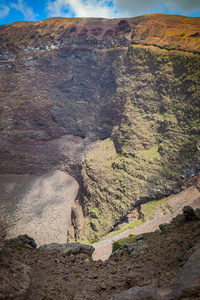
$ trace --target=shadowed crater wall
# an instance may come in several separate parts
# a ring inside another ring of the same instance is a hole
[[[113,229],[113,226],[123,218],[131,208],[150,199],[158,199],[175,191],[179,178],[186,178],[199,173],[199,121],[200,117],[199,94],[200,45],[198,32],[200,28],[199,18],[191,18],[176,16],[148,15],[129,19],[114,19],[54,18],[36,22],[18,22],[0,27],[0,94],[1,100],[0,143],[1,153],[0,160],[0,174],[23,174],[42,175],[47,172],[59,170],[71,175],[79,182],[80,189],[72,210],[72,225],[69,229],[68,240],[93,240]]]

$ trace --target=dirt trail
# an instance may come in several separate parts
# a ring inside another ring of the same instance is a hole
[[[177,215],[182,213],[182,209],[185,205],[189,205],[195,209],[200,207],[200,194],[199,190],[195,187],[189,187],[178,194],[169,196],[166,203],[170,206],[173,212],[169,214],[164,215],[160,209],[156,209],[154,214],[155,216],[154,220],[147,222],[139,226],[114,235],[104,239],[97,243],[93,244],[95,251],[93,255],[93,259],[96,260],[100,259],[104,261],[104,260],[108,259],[112,252],[112,243],[122,238],[128,237],[131,234],[138,235],[146,232],[150,232],[154,231],[159,228],[159,225],[163,223],[168,223]]]

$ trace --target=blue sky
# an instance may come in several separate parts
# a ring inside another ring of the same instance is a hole
[[[126,0],[0,0],[0,24],[4,24],[19,21],[32,21],[41,20],[46,18],[55,16],[70,17],[106,17],[104,18],[132,17],[145,14],[157,13],[172,14],[178,14],[188,16],[200,17],[200,0]]]

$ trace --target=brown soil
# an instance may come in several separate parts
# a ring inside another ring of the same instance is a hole
[[[187,220],[182,216],[178,216],[171,223],[162,230],[162,233],[154,233],[145,235],[142,241],[137,242],[118,251],[118,253],[104,262],[100,261],[93,261],[84,255],[70,256],[64,256],[58,251],[47,251],[43,252],[29,247],[15,247],[8,243],[9,250],[11,258],[27,264],[30,268],[31,272],[30,274],[31,282],[27,298],[25,298],[30,300],[49,299],[72,299],[76,300],[85,299],[89,300],[106,299],[112,299],[113,295],[134,286],[140,286],[152,284],[156,287],[162,287],[173,278],[181,266],[183,266],[193,251],[193,247],[200,239],[200,224],[198,219]],[[12,287],[12,280],[10,284]]]

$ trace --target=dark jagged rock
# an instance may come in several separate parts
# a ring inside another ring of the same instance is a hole
[[[128,246],[128,251],[133,258],[138,258],[136,257],[140,254],[138,253],[142,253],[143,250],[148,248],[148,245],[142,240],[140,240],[136,242],[131,245]]]
[[[28,291],[30,284],[30,269],[27,265],[16,260],[12,258],[7,248],[7,244],[4,240],[6,231],[6,225],[0,215],[0,299],[26,300]]]
[[[126,278],[125,287],[128,288],[135,286],[142,286],[147,284],[149,283],[145,282],[144,276],[139,272],[130,271],[127,275]]]
[[[184,222],[188,222],[192,220],[199,219],[199,209],[194,210],[193,208],[189,206],[185,206],[184,208],[183,206],[183,214],[180,214],[173,218],[170,224],[161,224],[160,223],[159,228],[163,234],[167,233],[167,231],[173,230],[173,227],[180,226]]]
[[[195,218],[196,218],[196,216],[195,212],[192,207],[188,206],[185,206],[183,209],[183,214],[186,221],[189,221]]]
[[[193,253],[185,264],[179,271],[173,281],[170,283],[169,287],[172,287],[172,292],[167,295],[162,299],[164,300],[168,300],[189,299],[198,299],[200,296],[200,243],[198,243],[194,248]]]
[[[197,208],[195,211],[196,218],[200,221],[200,208]]]
[[[158,293],[155,287],[154,287],[150,285],[150,286],[139,287],[137,286],[131,288],[113,296],[113,300],[160,300],[162,299]]]
[[[28,245],[32,247],[32,248],[36,248],[37,246],[37,245],[34,239],[25,234],[26,235],[20,235],[12,239],[7,240],[8,245],[9,244],[12,244],[17,247],[26,247]]]
[[[124,299],[167,300],[194,299],[199,298],[199,263],[200,223],[197,218],[186,222],[183,214],[183,218],[174,218],[172,222],[168,225],[168,229],[164,235],[157,232],[145,233],[142,240],[137,241],[137,238],[132,238],[132,242],[121,247],[118,252],[107,260],[103,262],[101,260],[95,261],[83,253],[68,255],[63,254],[62,249],[66,250],[66,245],[46,245],[43,250],[33,249],[26,247],[15,247],[13,243],[5,246],[9,252],[9,260],[4,260],[0,270],[0,279],[5,275],[8,280],[4,289],[0,289],[0,295],[9,295],[10,298],[18,295],[12,299],[28,299],[32,300],[53,299],[82,299],[82,298],[94,300],[109,299]],[[25,276],[28,274],[24,268],[13,261],[20,261],[24,266],[24,261],[31,268],[30,277]],[[24,289],[22,283],[24,279],[26,283],[26,288],[30,282],[28,292]],[[18,297],[20,291],[24,291],[19,298]],[[138,255],[132,255],[135,250]],[[16,276],[13,280],[13,271]]]
[[[71,255],[84,254],[91,257],[94,251],[95,250],[93,246],[86,245],[78,243],[68,243],[64,244],[50,243],[52,244],[43,245],[39,247],[39,250],[43,251],[50,250],[56,250],[67,256]]]
[[[159,228],[163,234],[164,233],[167,231],[168,225],[169,224],[161,224],[160,223]]]

